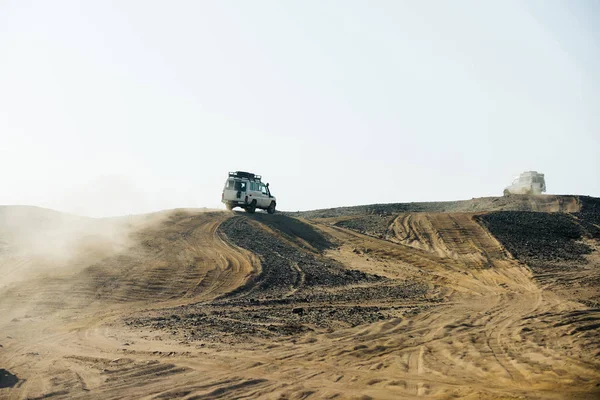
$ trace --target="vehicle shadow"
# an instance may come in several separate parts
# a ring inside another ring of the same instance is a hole
[[[0,369],[0,389],[5,388],[10,388],[15,386],[19,381],[18,377],[15,375],[4,369]]]

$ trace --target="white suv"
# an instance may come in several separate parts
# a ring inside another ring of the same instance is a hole
[[[240,207],[253,214],[257,208],[266,210],[270,214],[275,214],[276,198],[270,194],[269,184],[264,184],[261,180],[261,176],[246,172],[240,171],[230,172],[222,193],[222,201],[226,206],[229,211],[236,207]]]
[[[533,171],[526,171],[516,178],[510,186],[504,189],[504,195],[506,196],[512,194],[538,195],[546,191],[546,187],[544,174]]]

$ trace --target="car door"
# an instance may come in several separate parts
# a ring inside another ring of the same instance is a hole
[[[263,183],[260,184],[261,200],[261,207],[265,208],[269,206],[270,202],[270,198],[265,184]]]
[[[256,200],[256,203],[257,207],[262,207],[263,203],[262,195],[261,190],[261,184],[258,182],[254,182],[252,183],[253,191],[252,193],[253,195],[252,199]]]
[[[247,191],[248,203],[251,203],[254,198],[255,200],[255,189],[254,182],[250,181],[249,181],[247,185]]]
[[[249,189],[250,189],[248,194],[249,198],[248,201],[250,204],[253,200],[257,200],[256,201],[257,206],[260,206],[260,189],[258,183],[254,182],[249,182]]]

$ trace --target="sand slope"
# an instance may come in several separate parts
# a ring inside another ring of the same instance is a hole
[[[394,398],[592,398],[600,396],[600,312],[596,304],[600,261],[595,250],[600,245],[594,201],[577,197],[530,199],[519,197],[512,202],[502,197],[499,208],[483,209],[489,198],[474,211],[422,212],[388,209],[384,212],[331,210],[299,220],[282,215],[174,210],[149,215],[109,219],[85,219],[36,208],[0,207],[0,276],[6,277],[0,284],[0,398]],[[527,202],[532,210],[561,211],[574,214],[517,213]],[[528,241],[532,231],[539,232],[538,240]]]

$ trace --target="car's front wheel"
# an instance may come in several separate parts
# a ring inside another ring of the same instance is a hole
[[[276,205],[275,202],[271,202],[271,203],[267,209],[267,212],[270,214],[274,214],[275,212]]]

